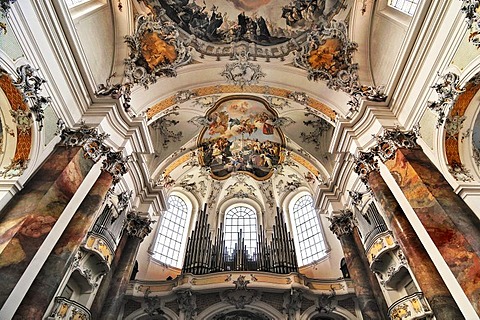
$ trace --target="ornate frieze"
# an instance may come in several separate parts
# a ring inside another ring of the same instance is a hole
[[[261,297],[260,293],[255,290],[247,289],[247,285],[251,282],[243,275],[239,275],[237,279],[232,283],[235,284],[235,289],[230,289],[225,291],[221,293],[221,300],[233,305],[238,309],[244,309],[246,305],[258,301]]]
[[[303,297],[301,290],[293,289],[291,291],[284,294],[283,311],[283,313],[287,315],[289,320],[291,320],[296,319],[296,313],[301,309]]]
[[[165,76],[170,77],[176,77],[176,69],[191,62],[190,50],[184,44],[180,39],[178,31],[173,23],[163,23],[155,19],[153,15],[146,16],[142,15],[137,18],[136,25],[136,29],[134,35],[125,37],[125,41],[130,49],[130,55],[125,61],[125,75],[129,80],[129,82],[142,85],[146,88],[151,84],[155,83],[159,77]]]
[[[470,29],[470,35],[468,39],[472,44],[478,48],[480,48],[480,40],[479,36],[480,28],[480,16],[478,12],[478,9],[480,5],[480,1],[476,0],[462,0],[463,4],[460,10],[464,13],[468,28]]]
[[[449,72],[442,76],[440,76],[440,81],[431,87],[438,93],[438,100],[431,102],[429,102],[428,107],[438,115],[437,128],[439,128],[445,121],[446,116],[447,116],[454,105],[458,97],[465,89],[459,87],[459,76],[453,72]]]
[[[372,152],[362,152],[361,150],[355,158],[354,172],[358,174],[362,182],[368,186],[368,176],[371,172],[375,171],[379,172],[379,167],[378,162],[375,158],[375,154]]]
[[[336,294],[335,288],[331,284],[330,288],[330,292],[331,293],[327,294],[322,293],[318,298],[317,303],[317,311],[322,314],[323,313],[328,314],[332,313],[335,309],[336,307],[334,306]]]
[[[372,148],[372,152],[380,158],[380,160],[384,162],[395,157],[395,153],[397,149],[402,148],[411,149],[420,148],[416,141],[419,134],[419,127],[415,126],[412,130],[404,131],[400,130],[398,127],[393,129],[385,129],[383,135],[376,135],[375,138],[377,142],[376,146]]]
[[[365,98],[372,101],[384,101],[386,98],[382,91],[382,87],[365,86],[360,84],[358,78],[358,65],[352,61],[352,55],[357,49],[358,45],[348,39],[347,25],[341,21],[332,21],[329,27],[327,27],[315,30],[308,34],[307,40],[301,49],[297,51],[294,60],[294,65],[300,68],[307,70],[309,80],[320,81],[325,81],[328,88],[337,91],[342,91],[350,95],[352,99],[349,103],[350,108],[350,112],[357,112],[361,99]]]
[[[29,107],[35,119],[39,125],[39,130],[43,129],[44,110],[45,106],[50,102],[51,98],[40,95],[41,87],[47,81],[35,74],[36,70],[28,64],[19,67],[16,70],[18,77],[17,81],[14,82],[14,85],[23,93],[24,97],[24,101],[29,103]]]
[[[177,293],[177,300],[179,307],[180,311],[184,314],[184,319],[186,320],[190,320],[195,318],[197,311],[196,298],[194,294],[193,294],[191,290],[186,290]]]
[[[141,214],[134,211],[128,213],[124,222],[124,227],[127,233],[131,236],[136,237],[142,240],[152,231],[151,224],[155,221],[150,220],[148,217],[140,215]]]
[[[330,230],[339,238],[345,235],[352,233],[355,226],[354,218],[352,210],[347,209],[342,211],[341,209],[340,214],[335,215],[330,218],[327,218],[331,221]]]
[[[227,64],[224,71],[221,74],[226,80],[229,83],[242,87],[249,85],[254,85],[258,83],[260,79],[267,75],[261,71],[260,65],[254,64],[249,61],[249,53],[243,51],[236,54],[236,61],[232,63]]]

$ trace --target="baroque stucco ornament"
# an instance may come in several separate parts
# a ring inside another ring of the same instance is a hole
[[[340,210],[340,214],[335,215],[330,218],[328,218],[331,223],[330,227],[329,227],[332,232],[339,238],[345,235],[352,233],[355,226],[353,212],[348,209],[344,210]]]
[[[30,111],[39,125],[39,130],[41,131],[43,127],[44,111],[45,106],[50,102],[51,98],[40,95],[41,87],[47,81],[35,74],[36,70],[31,66],[26,64],[17,68],[16,72],[18,77],[13,83],[19,90],[23,94],[24,100],[29,105]]]
[[[220,74],[225,78],[227,82],[242,87],[242,88],[247,85],[254,85],[258,83],[260,79],[265,77],[267,75],[262,72],[260,66],[249,62],[249,56],[248,52],[243,51],[236,54],[237,61],[226,65],[225,70]]]
[[[349,101],[350,113],[357,112],[362,99],[374,101],[383,101],[387,98],[382,92],[383,88],[379,87],[360,85],[358,77],[358,65],[352,61],[352,55],[357,49],[358,45],[348,39],[347,32],[347,25],[341,21],[332,21],[330,26],[313,31],[308,35],[306,43],[296,52],[294,60],[294,65],[302,69],[307,70],[309,80],[318,81],[325,81],[328,88],[337,91],[342,91],[348,94],[353,99]]]
[[[446,116],[447,116],[457,100],[458,96],[466,90],[459,87],[459,76],[453,72],[449,72],[442,76],[440,76],[439,82],[432,86],[438,94],[438,100],[431,102],[429,102],[428,107],[429,108],[438,115],[437,128],[438,128],[444,124]]]
[[[380,158],[381,161],[384,162],[395,157],[396,150],[400,148],[413,149],[419,148],[419,146],[416,141],[416,140],[419,135],[419,127],[415,126],[412,130],[403,131],[398,128],[390,129],[385,129],[383,135],[376,135],[375,137],[377,144],[371,151]]]
[[[175,77],[177,68],[190,63],[192,58],[189,50],[179,38],[178,32],[173,23],[164,23],[157,21],[151,16],[146,16],[142,15],[137,18],[136,25],[136,29],[134,35],[125,37],[125,41],[130,49],[130,55],[125,61],[125,75],[131,83],[139,84],[148,89],[149,85],[155,83],[159,77],[165,76],[170,77]]]
[[[478,13],[478,9],[480,6],[480,0],[463,0],[462,3],[461,11],[464,13],[468,28],[470,29],[470,34],[468,39],[477,49],[480,48],[480,14]]]
[[[141,239],[142,241],[152,230],[151,224],[154,222],[147,217],[145,213],[139,213],[135,211],[130,211],[132,212],[128,213],[124,222],[124,227],[128,235]]]

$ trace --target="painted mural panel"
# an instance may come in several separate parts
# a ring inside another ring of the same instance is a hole
[[[216,43],[228,43],[242,41],[252,42],[263,45],[273,45],[284,42],[297,37],[306,31],[327,25],[341,10],[346,8],[345,0],[259,0],[228,0],[224,1],[206,0],[201,1],[193,0],[149,0],[145,2],[153,8],[153,12],[160,13],[164,10],[168,17],[180,26],[187,32],[205,41]]]
[[[276,115],[273,110],[269,108],[265,101],[252,97],[234,97],[221,100],[207,114],[208,126],[203,129],[199,137],[200,162],[211,169],[212,177],[220,179],[227,178],[231,173],[240,171],[248,173],[258,179],[266,179],[271,175],[274,167],[282,161],[282,149],[284,145],[283,133],[273,125]]]

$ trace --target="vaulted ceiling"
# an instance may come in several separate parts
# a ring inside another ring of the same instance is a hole
[[[154,153],[144,155],[151,180],[169,190],[181,188],[195,195],[200,203],[226,197],[262,199],[266,207],[275,207],[286,192],[303,186],[313,194],[321,187],[326,187],[334,174],[336,150],[331,146],[338,121],[350,121],[357,116],[362,101],[384,101],[383,85],[387,85],[408,26],[386,19],[385,8],[364,1],[340,0],[251,1],[245,0],[211,1],[175,0],[142,0],[109,12],[115,27],[114,61],[109,75],[101,68],[91,70],[96,81],[110,77],[109,82],[103,89],[108,93],[109,83],[120,82],[131,93],[128,112],[133,116],[145,116]],[[76,26],[85,52],[96,51],[94,44],[79,21]],[[387,48],[377,41],[383,38],[390,40]],[[374,83],[377,78],[384,83]]]

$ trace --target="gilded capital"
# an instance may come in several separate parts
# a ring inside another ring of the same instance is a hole
[[[330,218],[329,219],[331,223],[330,227],[329,227],[332,232],[339,238],[345,235],[352,233],[355,226],[353,212],[348,209],[340,211],[341,213]]]
[[[379,135],[375,136],[376,142],[377,140],[377,145],[371,149],[371,152],[378,156],[382,162],[395,158],[395,154],[397,149],[405,148],[406,149],[413,149],[420,148],[416,141],[418,135],[419,127],[415,126],[412,130],[403,131],[398,128],[390,129],[385,129],[383,135]]]
[[[361,180],[364,184],[368,185],[368,176],[371,172],[375,171],[379,171],[379,167],[378,162],[375,158],[375,153],[371,152],[362,152],[361,150],[355,158],[354,172],[358,174]]]
[[[127,163],[130,157],[123,157],[122,152],[114,152],[110,151],[106,153],[106,157],[103,163],[102,170],[107,172],[111,174],[113,178],[113,185],[117,184],[120,180],[122,176],[128,172]]]
[[[133,210],[132,212],[128,213],[126,219],[124,223],[124,227],[128,235],[136,237],[142,240],[152,231],[151,224],[154,222],[147,217],[141,215]]]

